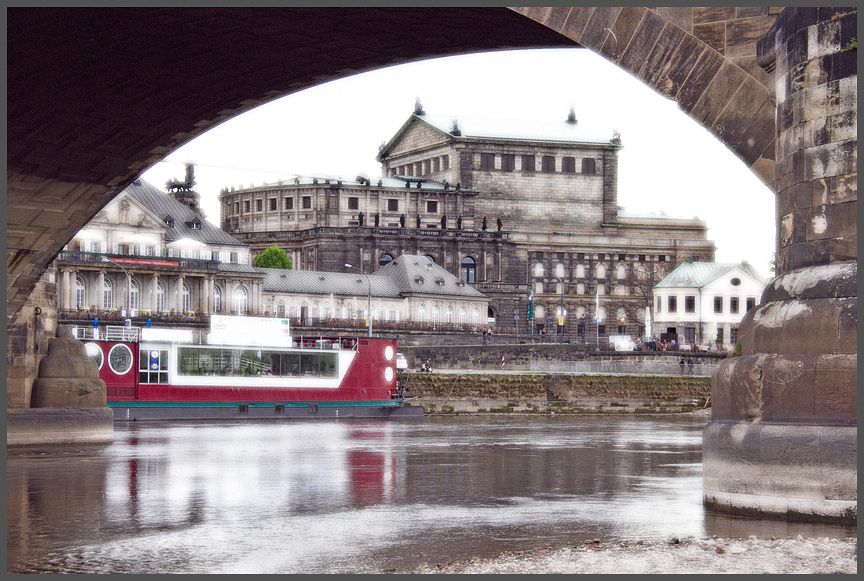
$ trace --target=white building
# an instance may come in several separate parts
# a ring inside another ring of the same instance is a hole
[[[674,269],[653,288],[654,298],[654,318],[652,326],[654,338],[661,340],[674,339],[683,345],[694,343],[705,346],[713,344],[720,348],[732,347],[737,340],[738,327],[745,313],[756,306],[768,282],[746,260],[739,263],[694,262],[687,260]]]

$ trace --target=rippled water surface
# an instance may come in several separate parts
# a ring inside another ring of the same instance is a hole
[[[148,573],[322,573],[407,571],[424,562],[435,563],[550,545],[558,547],[596,539],[663,539],[673,536],[854,536],[858,531],[824,525],[790,525],[784,522],[729,518],[706,511],[701,505],[701,435],[705,417],[433,417],[409,421],[334,421],[155,423],[117,424],[112,446],[7,454],[7,571],[12,572]]]

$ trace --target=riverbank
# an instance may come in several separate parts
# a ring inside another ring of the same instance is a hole
[[[643,574],[647,573],[674,574],[702,573],[743,574],[763,573],[774,574],[820,574],[857,574],[857,539],[804,538],[799,535],[796,539],[762,539],[752,536],[748,539],[708,538],[689,538],[650,542],[636,541],[625,541],[606,544],[598,540],[579,546],[556,549],[549,547],[506,553],[491,559],[470,559],[464,562],[423,564],[412,573],[429,574],[488,574],[492,573],[527,574]]]

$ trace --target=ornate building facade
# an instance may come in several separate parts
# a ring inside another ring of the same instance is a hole
[[[707,224],[700,220],[629,214],[617,205],[618,154],[622,146],[619,135],[602,137],[586,133],[572,114],[560,123],[499,121],[427,115],[418,103],[412,115],[378,153],[382,178],[335,179],[320,177],[296,177],[273,184],[220,192],[222,228],[247,243],[255,254],[274,244],[287,251],[298,269],[344,271],[345,262],[373,271],[403,253],[425,256],[490,297],[488,320],[502,326],[525,325],[529,294],[533,290],[534,321],[528,326],[535,332],[543,328],[578,339],[622,333],[644,336],[650,286],[685,259],[713,262],[715,247],[707,238]]]

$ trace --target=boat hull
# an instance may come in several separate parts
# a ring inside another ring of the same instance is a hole
[[[115,421],[216,420],[270,419],[274,420],[303,418],[307,419],[326,418],[423,418],[425,409],[420,406],[377,402],[325,402],[315,403],[287,402],[283,404],[265,403],[255,403],[241,404],[230,402],[204,403],[149,402],[109,402],[108,406],[113,410]]]

